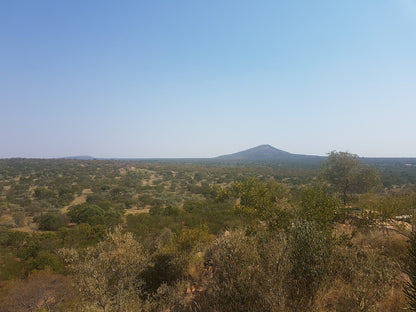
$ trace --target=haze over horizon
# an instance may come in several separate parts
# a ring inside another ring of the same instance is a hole
[[[37,1],[0,1],[0,158],[21,157],[45,158],[84,155],[102,158],[205,158],[233,153],[264,144],[295,154],[325,155],[332,150],[348,151],[363,157],[416,157],[415,133],[416,97],[416,0],[361,1],[211,1],[207,2],[191,1],[74,1],[62,2],[41,0]]]

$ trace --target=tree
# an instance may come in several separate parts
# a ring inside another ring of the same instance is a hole
[[[344,205],[347,205],[351,198],[351,195],[355,193],[362,193],[367,191],[374,187],[378,186],[381,182],[379,173],[374,167],[364,167],[357,155],[346,152],[341,152],[331,151],[329,154],[324,166],[323,175],[328,182],[333,186],[336,191],[340,193]]]
[[[338,200],[333,197],[327,190],[324,186],[320,185],[314,185],[316,186],[309,187],[302,190],[300,203],[301,209],[301,217],[306,220],[314,222],[318,225],[320,229],[330,230],[337,215],[339,205]]]
[[[87,223],[91,225],[96,225],[100,224],[107,225],[114,225],[120,222],[120,212],[107,205],[107,202],[103,202],[99,205],[91,204],[86,203],[70,207],[67,214],[71,221],[77,223]]]
[[[101,217],[104,216],[104,210],[100,207],[96,205],[86,204],[81,204],[74,206],[70,207],[68,212],[68,216],[72,222],[79,223],[90,223],[90,220],[97,217]]]
[[[58,213],[46,213],[34,218],[33,221],[39,224],[39,228],[40,230],[51,231],[55,231],[62,227],[66,226],[68,223],[68,218],[66,215]]]
[[[262,224],[266,224],[269,229],[276,229],[288,227],[289,222],[289,212],[291,207],[284,194],[284,190],[278,185],[269,181],[268,185],[261,182],[256,178],[249,178],[241,182],[236,182],[233,186],[235,195],[241,200],[235,207],[237,212],[251,219],[259,221]]]

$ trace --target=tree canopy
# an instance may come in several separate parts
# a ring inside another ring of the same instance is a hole
[[[345,206],[350,202],[352,194],[367,192],[372,188],[379,186],[381,183],[380,173],[373,167],[368,167],[364,166],[357,155],[346,152],[341,152],[331,151],[329,154],[324,166],[323,172],[323,176],[340,195]]]

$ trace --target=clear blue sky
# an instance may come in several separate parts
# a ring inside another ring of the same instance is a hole
[[[349,151],[363,156],[401,156],[416,157],[416,0],[280,1],[209,0],[133,1],[64,1],[0,0],[0,157],[58,157],[70,155],[91,155],[97,157],[208,157],[231,153],[262,144],[268,144],[293,153],[324,155],[331,150]]]

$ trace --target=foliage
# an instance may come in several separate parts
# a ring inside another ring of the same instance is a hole
[[[70,207],[68,212],[68,216],[72,222],[79,223],[87,223],[91,225],[96,225],[100,224],[109,225],[114,225],[120,222],[120,213],[116,210],[111,207],[109,207],[105,204],[100,206],[99,205],[89,204],[82,204]]]
[[[346,240],[336,246],[333,252],[333,266],[331,282],[327,284],[326,295],[328,297],[323,300],[322,305],[327,306],[329,311],[338,311],[342,312],[355,311],[391,311],[380,306],[382,300],[394,291],[400,291],[401,285],[398,278],[401,273],[400,268],[394,258],[388,256],[383,253],[386,243],[389,239],[380,233],[373,233],[372,235],[366,234],[360,234],[350,240]],[[395,309],[400,308],[400,303],[398,308],[396,305]]]
[[[122,233],[119,227],[113,231],[108,233],[105,241],[99,243],[94,247],[89,247],[84,250],[80,251],[73,249],[61,249],[60,253],[74,277],[80,296],[88,303],[95,305],[105,311],[132,311],[141,307],[140,289],[143,284],[139,276],[149,262],[148,257],[142,247],[133,237],[131,233]]]
[[[147,303],[146,311],[155,312],[165,311],[176,312],[191,312],[198,311],[198,306],[195,302],[192,297],[187,295],[188,288],[189,284],[185,281],[180,281],[171,286],[163,284],[158,288],[156,292]]]
[[[101,241],[105,238],[106,232],[106,227],[102,225],[91,226],[91,225],[85,223],[69,228],[60,228],[57,234],[61,240],[63,246],[68,247],[84,247],[94,245]]]
[[[212,278],[208,284],[206,295],[199,298],[203,311],[220,311],[229,312],[252,311],[284,311],[286,307],[286,294],[284,285],[290,270],[290,265],[287,260],[288,258],[286,241],[284,237],[276,237],[272,241],[264,242],[258,237],[246,235],[243,230],[226,232],[216,240],[205,256],[205,260],[212,271]]]
[[[145,282],[145,287],[148,292],[154,293],[163,285],[173,286],[182,279],[186,279],[191,265],[197,263],[198,253],[206,247],[212,240],[205,225],[192,229],[183,228],[180,233],[175,235],[168,229],[159,236],[158,241],[158,247],[151,257],[152,263],[144,272],[142,276]]]
[[[408,252],[409,254],[409,260],[408,260],[406,272],[409,278],[409,280],[405,282],[404,290],[407,300],[408,306],[407,308],[412,311],[416,311],[416,234],[413,234],[409,242]]]
[[[306,188],[301,191],[300,205],[301,209],[301,218],[314,222],[322,229],[327,229],[333,226],[334,221],[339,213],[339,204],[337,200],[332,196],[324,186],[320,185],[316,185],[311,187]]]
[[[291,206],[287,199],[280,194],[281,189],[275,187],[275,185],[271,183],[267,184],[261,182],[255,178],[249,178],[240,182],[236,182],[233,187],[234,191],[240,202],[236,206],[235,208],[238,213],[267,225],[271,229],[287,228],[289,224]]]
[[[414,167],[406,165],[408,160],[386,163],[357,157],[353,154],[332,152],[322,174],[327,183],[319,183],[318,165],[275,164],[264,162],[260,164],[222,164],[190,162],[81,160],[0,160],[0,280],[0,309],[19,310],[7,297],[16,298],[18,287],[42,301],[30,278],[39,270],[48,270],[49,274],[64,273],[73,278],[76,289],[61,288],[71,296],[52,295],[60,300],[50,310],[73,311],[176,311],[180,312],[257,311],[397,311],[404,303],[402,268],[408,261],[403,234],[409,235],[415,204]],[[368,164],[375,164],[382,172],[384,185],[403,184],[379,190],[376,171]],[[112,233],[106,232],[118,224],[123,224],[125,234],[118,228]],[[346,192],[336,183],[348,180]],[[338,162],[331,162],[335,156],[348,170],[343,171]],[[39,293],[54,291],[39,285]],[[67,215],[73,223],[59,223]],[[379,232],[378,227],[390,228],[395,231]],[[56,251],[61,249],[67,257],[58,257]],[[28,305],[30,295],[21,301]],[[329,180],[331,171],[335,175]],[[56,290],[61,289],[57,281]]]
[[[289,257],[292,268],[290,272],[290,277],[289,296],[292,308],[296,311],[303,310],[307,310],[313,305],[315,297],[322,284],[325,282],[330,271],[330,266],[333,247],[334,243],[331,236],[331,232],[320,229],[317,225],[312,222],[296,222],[290,232],[290,250]]]
[[[56,231],[60,228],[66,226],[68,223],[68,218],[66,215],[58,213],[46,213],[34,218],[33,221],[38,224],[38,226],[40,230],[51,231]]]
[[[73,293],[71,289],[70,282],[68,278],[62,275],[53,273],[48,270],[31,273],[27,279],[23,280],[17,280],[9,282],[7,289],[7,294],[4,301],[0,301],[0,311],[5,312],[47,311],[51,311],[64,310],[65,303],[70,300],[72,300]]]
[[[323,175],[329,183],[333,186],[335,190],[341,194],[341,198],[345,206],[350,202],[352,193],[363,193],[381,184],[380,175],[376,169],[372,167],[364,167],[357,155],[346,152],[341,152],[331,151],[324,165]]]

